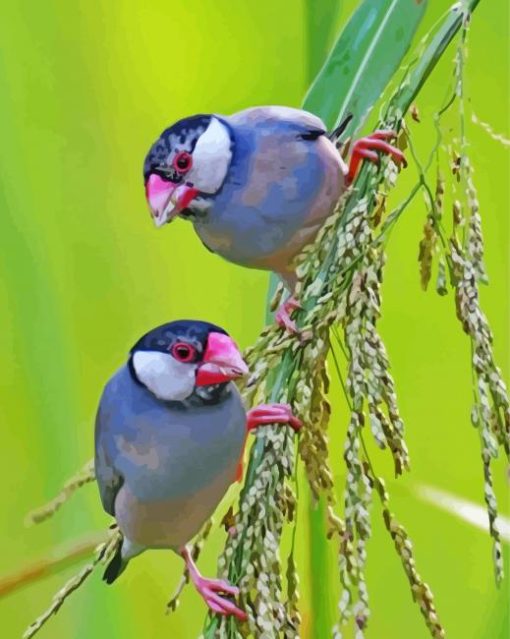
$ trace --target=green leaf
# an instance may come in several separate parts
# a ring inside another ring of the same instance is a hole
[[[334,129],[349,112],[355,115],[345,132],[348,136],[361,127],[371,109],[400,65],[410,45],[426,9],[427,0],[364,0],[356,10],[338,38],[329,56],[305,98],[303,107],[321,117],[329,128]]]
[[[456,3],[451,6],[447,14],[434,33],[428,45],[419,58],[418,62],[412,69],[407,80],[393,98],[390,103],[389,110],[397,105],[402,113],[408,109],[444,52],[463,23],[476,8],[480,0],[467,0],[463,3]]]
[[[308,72],[307,76],[310,84],[321,68],[325,60],[335,33],[335,23],[340,11],[343,0],[307,0],[305,3],[305,22],[307,34],[307,47],[308,51],[307,62]]]

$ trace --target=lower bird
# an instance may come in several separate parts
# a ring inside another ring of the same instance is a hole
[[[97,412],[95,435],[95,470],[103,507],[116,521],[123,536],[122,544],[108,565],[104,575],[105,582],[111,583],[120,575],[131,559],[147,549],[172,549],[183,557],[194,585],[212,611],[244,620],[247,614],[232,600],[240,591],[226,581],[202,577],[186,545],[209,518],[231,484],[240,479],[242,458],[247,432],[264,424],[286,424],[297,431],[301,425],[287,404],[262,405],[246,412],[233,380],[246,374],[248,370],[235,343],[223,329],[208,322],[185,320],[165,324],[148,332],[131,349],[128,362],[119,369],[105,386]]]
[[[363,159],[379,162],[378,152],[389,154],[398,164],[406,164],[402,152],[389,143],[396,133],[389,131],[378,131],[353,143],[349,165],[344,162],[334,142],[341,132],[341,127],[329,135],[324,123],[315,115],[302,110],[279,106],[252,107],[229,116],[211,114],[197,115],[180,120],[165,130],[151,147],[144,161],[144,178],[147,201],[155,223],[159,227],[178,216],[191,220],[199,237],[208,249],[230,261],[247,267],[271,270],[279,275],[292,293],[296,282],[293,262],[304,246],[312,241],[325,220],[333,211],[341,195],[353,180]],[[298,304],[292,296],[277,313],[277,321],[291,331],[296,329],[289,314]]]

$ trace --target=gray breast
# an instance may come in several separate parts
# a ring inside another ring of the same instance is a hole
[[[231,384],[225,397],[217,405],[179,406],[159,401],[144,388],[134,383],[128,370],[124,367],[117,375],[106,390],[114,407],[109,413],[109,417],[103,428],[103,439],[107,436],[110,456],[116,469],[133,495],[142,502],[152,502],[170,499],[179,499],[195,493],[215,480],[218,476],[235,467],[241,455],[245,437],[246,414],[236,387]]]

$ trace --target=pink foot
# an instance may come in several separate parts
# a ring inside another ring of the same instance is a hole
[[[226,616],[233,616],[242,621],[246,621],[248,617],[246,613],[235,605],[227,596],[235,597],[239,595],[239,589],[222,580],[204,578],[200,573],[187,548],[181,549],[181,555],[185,561],[191,578],[198,592],[202,597],[209,608],[215,613]]]
[[[255,429],[262,425],[273,424],[275,423],[289,425],[297,433],[302,426],[301,421],[296,417],[292,413],[291,407],[286,404],[272,404],[270,405],[260,405],[248,411],[247,418],[247,430],[250,431]]]
[[[294,321],[290,318],[290,314],[295,310],[301,308],[301,306],[295,298],[291,296],[280,306],[275,315],[275,319],[278,325],[282,328],[291,333],[297,333],[297,327]]]
[[[378,130],[368,136],[359,139],[353,144],[349,170],[346,179],[348,184],[352,183],[357,174],[360,164],[363,159],[367,159],[375,163],[379,163],[379,157],[376,152],[377,150],[390,155],[397,164],[401,164],[405,167],[407,164],[404,154],[398,149],[386,141],[396,138],[396,133],[393,131]]]

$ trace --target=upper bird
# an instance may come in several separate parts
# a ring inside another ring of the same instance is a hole
[[[315,236],[324,221],[332,212],[342,193],[353,179],[363,158],[378,162],[377,150],[388,153],[399,163],[404,161],[402,153],[387,142],[395,133],[380,130],[353,143],[349,167],[345,164],[332,139],[335,133],[328,135],[325,124],[317,117],[306,111],[280,106],[267,106],[247,109],[229,116],[215,115],[196,115],[179,121],[164,131],[152,146],[145,159],[144,174],[146,195],[152,216],[158,227],[179,216],[191,220],[199,236],[206,247],[230,261],[247,267],[267,269],[279,274],[292,293],[295,283],[293,259]],[[277,316],[278,321],[292,330],[293,326],[288,315],[296,301],[290,300]]]
[[[287,405],[263,405],[246,412],[233,380],[247,373],[248,369],[236,345],[223,329],[206,322],[185,320],[166,324],[152,330],[141,338],[132,349],[127,363],[119,369],[107,384],[101,398],[96,420],[95,443],[95,469],[103,508],[115,518],[123,536],[122,546],[107,567],[104,578],[109,583],[113,582],[125,568],[130,559],[148,548],[169,548],[181,554],[187,564],[192,581],[210,608],[218,613],[245,619],[246,615],[229,597],[238,593],[238,589],[223,581],[205,578],[201,576],[186,545],[211,515],[229,486],[240,477],[242,456],[247,431],[269,423],[287,424],[297,431],[301,425]]]

